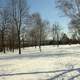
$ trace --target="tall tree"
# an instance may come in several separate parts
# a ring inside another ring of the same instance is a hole
[[[52,28],[53,37],[53,41],[57,41],[57,46],[59,46],[60,36],[60,32],[61,28],[59,24],[53,24],[53,30]]]
[[[32,13],[33,23],[34,27],[32,31],[31,30],[31,34],[34,38],[36,43],[36,40],[39,45],[40,53],[41,51],[41,49],[42,41],[45,40],[46,35],[45,32],[47,24],[45,21],[43,21],[39,13],[34,13],[33,15]]]
[[[57,6],[65,15],[65,16],[69,17],[70,21],[70,28],[68,29],[74,29],[74,32],[78,32],[75,34],[79,33],[77,34],[80,35],[80,0],[57,0]]]
[[[69,30],[71,31],[73,37],[74,35],[76,39],[79,39],[80,37],[80,19],[75,18],[77,19],[72,19],[70,22]]]
[[[11,17],[13,22],[17,28],[18,42],[19,54],[21,54],[21,38],[20,40],[21,28],[25,25],[25,21],[27,23],[28,9],[29,9],[27,4],[26,0],[10,0],[10,8],[11,12],[10,10],[11,14]]]
[[[3,50],[5,54],[5,44],[6,42],[5,37],[5,33],[6,31],[9,18],[9,12],[7,7],[4,7],[0,9],[0,26],[1,38],[2,52]]]
[[[57,7],[67,16],[72,19],[73,18],[78,18],[80,15],[79,16],[80,10],[80,0],[72,0],[74,1],[70,0],[57,0]]]

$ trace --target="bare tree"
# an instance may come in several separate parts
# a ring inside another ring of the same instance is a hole
[[[78,18],[79,17],[80,9],[80,0],[72,0],[74,1],[70,0],[57,0],[57,7],[61,10],[62,10],[63,13],[70,18]]]
[[[16,26],[13,23],[12,24],[10,20],[8,26],[7,26],[6,35],[7,35],[7,39],[6,39],[7,40],[7,47],[9,48],[10,51],[13,51],[13,53],[15,48],[17,48],[16,40],[17,41],[17,29],[16,29]],[[16,44],[16,45],[15,44]]]
[[[32,45],[35,45],[35,49],[38,43],[38,31],[36,27],[35,27],[31,29],[30,33],[29,33],[32,41]]]
[[[59,46],[60,36],[60,32],[61,28],[59,24],[53,24],[53,30],[52,28],[53,37],[53,41],[57,41],[57,46]]]
[[[76,34],[78,33],[79,36],[80,34],[80,0],[57,0],[57,6],[65,15],[66,16],[70,18],[70,24],[69,28],[70,30],[73,29],[74,31],[73,30],[74,34],[76,31]],[[77,35],[76,35],[76,36],[77,36]]]
[[[42,41],[45,40],[46,36],[45,32],[47,24],[46,22],[42,20],[40,14],[39,13],[36,13],[32,14],[33,21],[33,25],[34,27],[31,32],[31,36],[32,36],[35,42],[35,43],[39,44],[39,47],[41,53],[41,49]]]
[[[8,8],[7,7],[3,7],[2,9],[1,7],[0,14],[0,26],[1,38],[2,50],[2,52],[3,50],[5,54],[5,42],[6,44],[5,35],[6,31],[8,22],[9,16]]]
[[[26,2],[27,4],[26,0],[10,0],[10,5],[11,15],[13,22],[17,28],[18,42],[19,54],[21,54],[21,40],[20,36],[21,32],[21,28],[25,25],[25,21],[27,23],[28,7],[27,5]]]
[[[69,29],[72,34],[72,36],[73,36],[78,40],[80,37],[80,20],[78,19],[72,19],[70,22],[70,24]]]

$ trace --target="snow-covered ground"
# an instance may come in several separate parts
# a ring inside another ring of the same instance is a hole
[[[62,45],[58,47],[56,46],[42,46],[42,52],[39,52],[39,48],[31,47],[22,49],[22,54],[20,55],[18,55],[18,51],[16,49],[14,53],[10,52],[5,53],[7,54],[2,54],[1,52],[0,57],[0,80],[46,80],[51,78],[60,73],[62,72],[54,73],[51,72],[58,70],[67,70],[71,68],[80,68],[80,45],[78,44],[76,45]],[[66,78],[64,80],[69,80],[68,79],[66,79],[67,76],[68,76],[69,79],[71,76],[74,76],[79,74],[79,71],[73,71],[68,73],[67,74],[67,75],[63,75]],[[5,76],[1,76],[6,74],[13,74],[11,75]],[[80,80],[79,77],[74,80]],[[62,79],[59,78],[58,80],[62,80]],[[58,79],[53,79],[56,80]]]

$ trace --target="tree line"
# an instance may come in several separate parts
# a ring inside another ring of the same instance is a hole
[[[27,0],[8,0],[6,1],[5,2],[5,7],[4,5],[0,7],[0,51],[6,53],[6,50],[9,50],[14,52],[15,49],[18,49],[19,50],[19,54],[21,54],[21,48],[32,46],[35,46],[36,49],[36,45],[37,47],[38,45],[41,52],[41,45],[55,45],[59,46],[61,44],[72,44],[76,43],[75,44],[79,43],[79,38],[80,40],[79,35],[80,35],[79,28],[79,15],[78,13],[74,13],[71,11],[76,10],[71,7],[74,6],[75,8],[74,4],[71,4],[73,3],[67,0],[63,1],[65,0],[58,0],[57,4],[58,8],[60,8],[65,14],[66,15],[70,17],[71,19],[69,29],[73,32],[70,38],[69,37],[67,34],[67,33],[62,32],[61,29],[61,25],[58,23],[53,23],[52,27],[49,26],[51,26],[49,22],[50,21],[45,20],[44,21],[39,13],[31,13],[30,15],[29,7],[27,3]],[[75,2],[77,7],[77,11],[75,12],[80,12],[79,7],[79,2]],[[48,39],[50,38],[50,32],[51,34],[52,39]]]

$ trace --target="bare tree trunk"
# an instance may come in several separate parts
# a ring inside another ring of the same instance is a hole
[[[57,32],[57,47],[59,47],[59,36]]]
[[[12,50],[14,53],[14,26],[12,26]]]
[[[14,53],[14,40],[13,38],[12,45],[12,50]]]
[[[5,48],[4,37],[4,32],[2,32],[2,50],[5,54]]]
[[[20,31],[18,31],[18,43],[19,41],[18,46],[19,50],[19,54],[21,54],[21,47],[20,36]]]
[[[20,36],[19,38],[19,54],[21,54],[21,46],[20,43],[21,45],[20,40]]]
[[[9,39],[9,50],[11,51],[12,48],[11,39]]]
[[[40,31],[40,40],[39,45],[40,53],[42,51],[41,48],[41,28]]]

